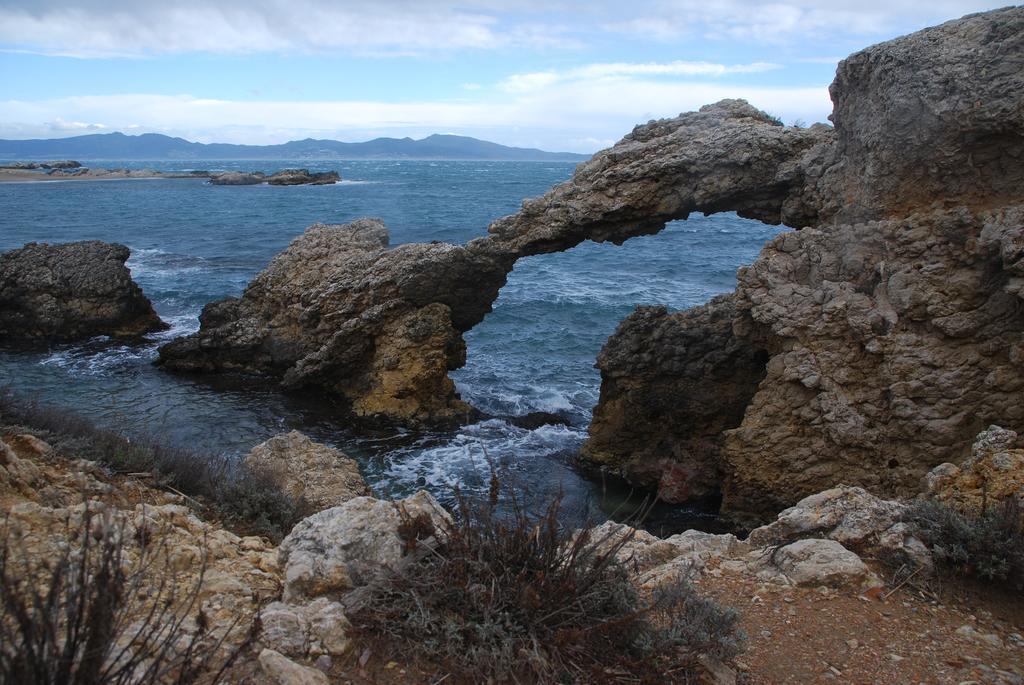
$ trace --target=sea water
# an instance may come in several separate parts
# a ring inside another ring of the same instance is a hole
[[[0,183],[0,252],[28,243],[94,239],[123,243],[133,250],[127,266],[170,329],[134,346],[103,338],[31,352],[0,349],[0,385],[30,393],[45,403],[66,406],[104,426],[130,434],[145,434],[211,454],[244,455],[256,442],[295,428],[358,459],[369,483],[379,493],[398,497],[423,487],[448,500],[455,484],[469,491],[487,488],[491,461],[504,481],[539,499],[561,490],[569,506],[599,519],[622,507],[630,491],[612,480],[587,477],[572,466],[599,394],[600,376],[593,363],[606,339],[637,304],[663,304],[675,310],[695,305],[734,288],[737,267],[751,262],[779,228],[721,213],[672,223],[659,235],[634,238],[619,246],[587,242],[567,252],[520,259],[487,318],[467,334],[468,362],[452,376],[465,400],[494,416],[541,411],[563,413],[572,423],[527,430],[493,419],[443,433],[388,429],[369,431],[349,425],[329,399],[282,393],[270,383],[171,374],[152,366],[159,344],[196,330],[202,305],[240,292],[268,261],[313,222],[342,223],[367,215],[384,219],[394,244],[438,240],[461,244],[484,234],[491,220],[516,211],[523,199],[537,196],[571,176],[574,164],[545,162],[337,161],[108,162],[90,159],[89,166],[174,169],[275,170],[288,166],[341,172],[342,183],[324,186],[212,186],[204,179],[161,179]],[[652,527],[668,530],[702,523],[700,512],[662,506],[651,520]]]

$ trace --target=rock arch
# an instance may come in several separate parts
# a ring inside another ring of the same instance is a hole
[[[802,183],[799,157],[833,139],[831,128],[822,125],[807,130],[785,127],[741,100],[731,100],[708,106],[700,111],[638,127],[618,144],[579,166],[572,178],[540,198],[526,201],[519,213],[493,222],[485,236],[461,246],[439,243],[401,245],[389,250],[386,228],[378,220],[364,219],[342,226],[313,225],[274,260],[248,287],[242,297],[214,302],[203,309],[200,332],[174,341],[160,349],[160,363],[169,369],[211,372],[240,369],[279,377],[286,386],[316,385],[346,397],[358,415],[378,415],[415,424],[457,421],[473,411],[458,398],[446,373],[465,362],[465,345],[460,334],[482,321],[518,258],[568,249],[586,240],[621,242],[633,236],[658,232],[669,221],[686,218],[690,213],[734,210],[744,216],[779,224],[804,205],[792,199]]]

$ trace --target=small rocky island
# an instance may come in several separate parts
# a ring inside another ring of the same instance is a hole
[[[206,178],[213,185],[255,185],[264,184],[282,186],[307,185],[326,185],[339,182],[342,178],[337,171],[311,172],[307,169],[286,169],[270,174],[261,171],[245,172],[223,172],[200,170],[184,172],[162,171],[150,169],[104,168],[88,168],[76,160],[38,162],[16,162],[0,164],[0,182],[17,182],[71,180],[105,180],[162,178],[169,179],[189,179]]]
[[[214,185],[255,185],[265,183],[271,185],[325,185],[339,182],[341,178],[337,172],[333,171],[312,173],[306,169],[286,169],[266,176],[263,172],[229,172],[209,174],[210,183]]]

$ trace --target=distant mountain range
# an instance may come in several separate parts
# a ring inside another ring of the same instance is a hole
[[[548,152],[536,149],[511,147],[463,136],[435,134],[420,140],[408,138],[379,138],[365,142],[349,143],[331,140],[308,139],[273,145],[202,144],[160,134],[128,135],[118,133],[96,134],[56,139],[0,140],[0,158],[24,160],[71,159],[138,160],[340,159],[404,159],[526,161],[578,161],[587,159],[590,155],[562,152]]]

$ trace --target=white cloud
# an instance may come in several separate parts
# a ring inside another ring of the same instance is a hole
[[[371,55],[412,54],[427,50],[487,49],[512,45],[542,47],[577,44],[575,40],[563,37],[558,26],[524,23],[502,29],[493,13],[463,9],[447,0],[422,4],[411,0],[357,3],[316,0],[166,0],[145,3],[131,0],[34,0],[30,2],[6,2],[0,5],[0,41],[17,50],[83,57],[104,57],[198,51],[228,53],[345,51]]]
[[[346,2],[333,0],[172,0],[3,0],[0,4],[0,43],[10,50],[85,57],[131,56],[200,51],[226,53],[343,51],[367,55],[421,54],[426,51],[482,50],[511,47],[548,48],[579,48],[601,33],[627,33],[649,40],[677,40],[688,35],[770,43],[834,39],[838,37],[891,35],[1001,4],[1000,0],[860,0],[854,4],[821,0],[652,0],[630,5],[624,20],[622,3],[605,0],[542,3],[507,0],[430,0],[376,0],[372,2]]]
[[[771,88],[705,82],[637,80],[622,78],[574,80],[520,94],[502,102],[432,101],[395,103],[371,101],[282,101],[260,102],[193,98],[189,96],[131,95],[73,97],[33,101],[0,101],[0,137],[50,137],[55,132],[45,121],[99,122],[109,130],[155,131],[206,142],[273,143],[308,137],[361,140],[381,135],[418,137],[443,130],[480,137],[511,145],[540,145],[546,149],[591,152],[628,132],[634,125],[653,117],[669,117],[724,98],[742,97],[785,120],[822,121],[832,108],[825,86],[806,88]],[[69,135],[80,131],[64,130]]]
[[[511,75],[498,84],[500,89],[513,93],[528,92],[547,87],[560,82],[619,77],[642,76],[707,76],[718,77],[734,74],[745,74],[762,72],[780,68],[781,65],[763,62],[729,65],[704,62],[675,61],[664,63],[596,63],[559,72],[553,71],[537,72]]]
[[[105,125],[96,123],[89,123],[74,121],[67,121],[57,116],[53,121],[45,122],[45,126],[51,131],[56,133],[69,132],[76,134],[80,134],[88,132],[104,132],[107,128]]]
[[[919,0],[859,0],[855,3],[837,2],[833,0],[717,0],[711,3],[704,0],[653,0],[626,20],[605,21],[602,25],[605,30],[642,36],[658,40],[676,40],[688,36],[704,36],[729,40],[749,40],[772,44],[846,37],[893,35],[964,15],[971,12],[1000,7],[1004,2],[988,0],[933,0],[925,4]]]

